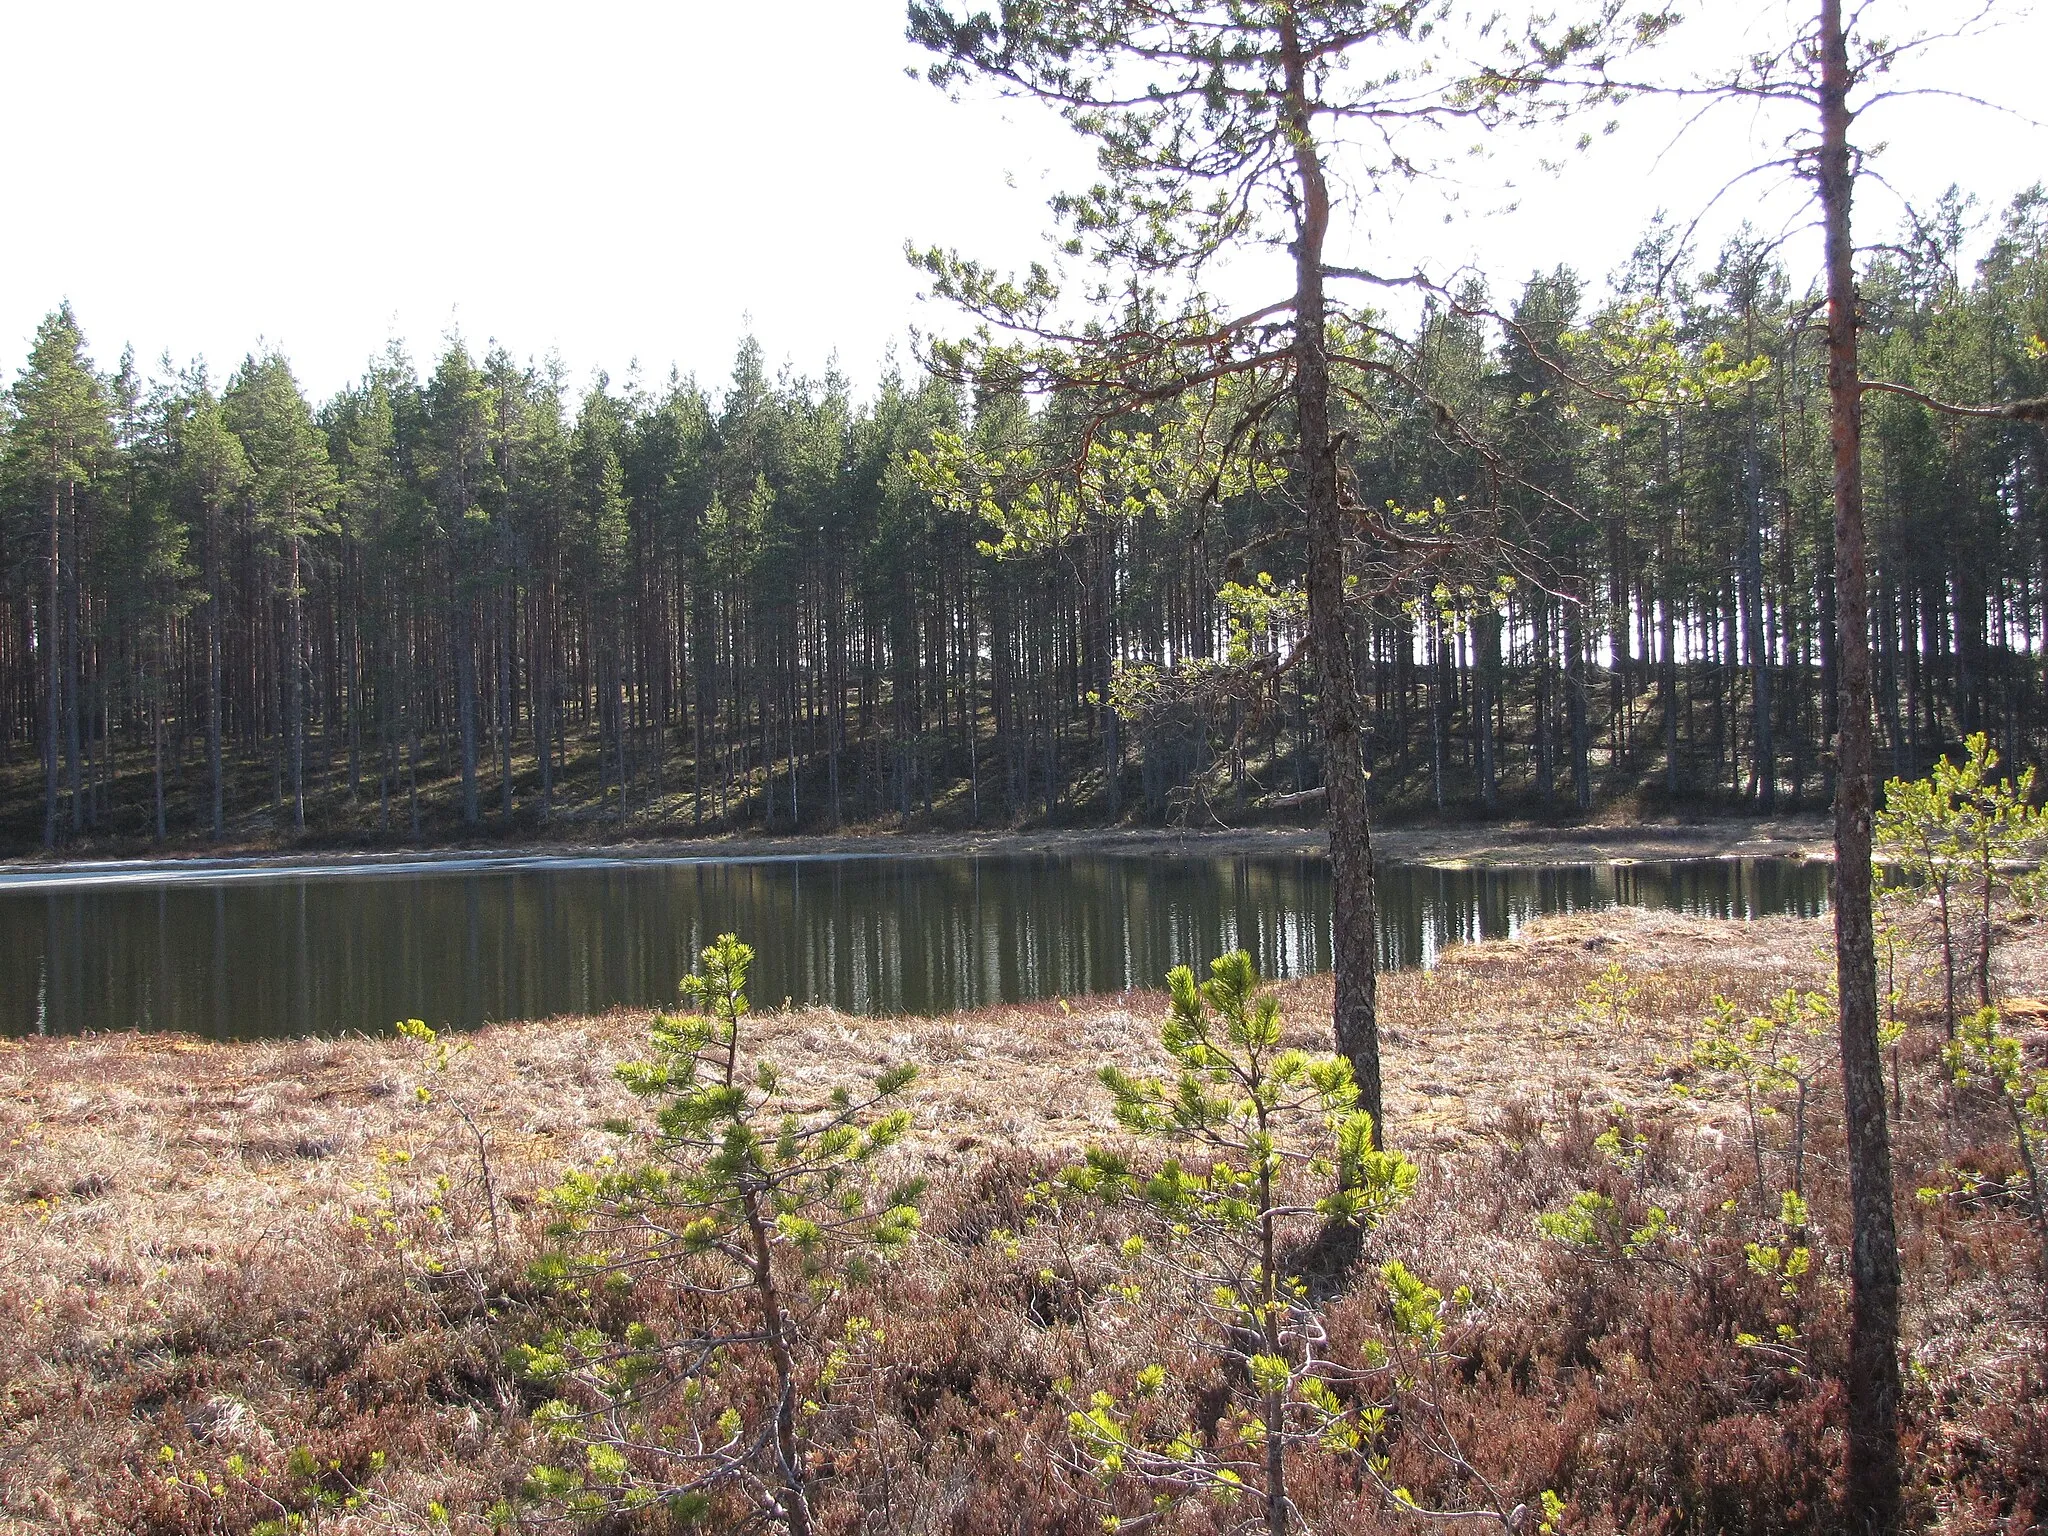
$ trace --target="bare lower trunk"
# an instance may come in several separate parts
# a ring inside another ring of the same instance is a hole
[[[208,667],[208,695],[207,744],[211,792],[211,836],[216,841],[222,836],[224,828],[224,803],[222,741],[222,691],[223,683],[218,536],[218,513],[209,507],[207,525],[208,599],[206,605],[206,636]]]
[[[1659,622],[1661,721],[1665,759],[1667,795],[1676,798],[1682,785],[1678,739],[1678,667],[1675,638],[1675,619],[1669,594],[1659,606]]]
[[[76,838],[83,831],[83,807],[80,778],[81,751],[80,732],[81,701],[79,560],[80,556],[76,484],[70,486],[69,558],[62,560],[63,686],[66,774],[72,836]]]
[[[795,1367],[790,1348],[790,1327],[780,1299],[766,1223],[758,1197],[750,1192],[743,1198],[753,1260],[752,1279],[761,1313],[762,1330],[776,1374],[778,1391],[775,1424],[776,1455],[784,1486],[777,1502],[789,1536],[810,1536],[811,1514],[807,1498],[802,1447],[796,1432],[798,1406]]]
[[[1500,670],[1502,621],[1498,611],[1483,609],[1479,616],[1475,638],[1473,710],[1480,798],[1483,809],[1490,814],[1498,809],[1497,743],[1495,725],[1496,692]]]
[[[1900,1475],[1897,1415],[1900,1385],[1897,1351],[1900,1278],[1878,1017],[1872,902],[1872,796],[1873,741],[1860,428],[1861,402],[1850,212],[1853,187],[1847,95],[1851,79],[1840,0],[1823,0],[1820,185],[1825,220],[1834,520],[1838,705],[1835,802],[1835,912],[1842,1072],[1852,1218],[1847,1511],[1852,1531],[1891,1532],[1899,1521]]]
[[[1993,912],[1995,871],[1988,832],[1979,834],[1986,839],[1979,849],[1979,910],[1975,970],[1979,1008],[1989,1008],[1992,1004],[1990,965],[1993,940]]]
[[[289,598],[288,618],[289,718],[288,722],[294,830],[303,832],[305,827],[304,760],[303,610],[301,584],[301,540],[296,536],[290,541],[288,562]]]
[[[554,727],[555,693],[553,662],[552,586],[543,595],[537,608],[532,650],[534,672],[532,714],[540,783],[537,819],[544,826],[551,815],[554,766],[552,735]]]
[[[498,737],[500,754],[501,812],[508,824],[514,815],[513,765],[514,701],[512,658],[512,644],[515,631],[515,613],[511,606],[513,600],[509,593],[500,599],[499,610],[500,631],[497,650],[498,708]]]
[[[1534,613],[1533,632],[1536,647],[1534,719],[1534,775],[1538,799],[1548,812],[1555,802],[1555,748],[1554,733],[1552,623],[1547,607],[1539,606]]]
[[[1259,1184],[1261,1249],[1260,1254],[1259,1327],[1264,1354],[1274,1358],[1284,1358],[1285,1347],[1281,1335],[1282,1308],[1278,1280],[1278,1256],[1273,1208],[1274,1196],[1269,1165],[1262,1165]],[[1285,1481],[1285,1394],[1271,1389],[1263,1394],[1264,1443],[1266,1467],[1266,1508],[1268,1536],[1289,1536],[1291,1507]],[[1262,1111],[1259,1122],[1260,1132],[1266,1132],[1269,1124]]]
[[[1752,682],[1752,774],[1751,797],[1762,810],[1774,810],[1777,770],[1774,744],[1771,659],[1764,598],[1762,551],[1764,498],[1760,457],[1753,440],[1745,447],[1744,480],[1749,515],[1744,548],[1744,625]]]
[[[53,483],[47,524],[47,595],[40,641],[46,652],[46,695],[44,717],[44,754],[45,800],[42,844],[46,850],[55,846],[57,825],[58,777],[58,735],[62,693],[59,634],[61,626],[60,580],[62,487]]]
[[[166,835],[166,822],[164,770],[163,692],[165,684],[163,672],[168,669],[170,646],[168,632],[160,629],[159,642],[158,676],[154,679],[151,694],[152,720],[154,836],[156,843],[164,842]]]
[[[1306,68],[1290,12],[1281,11],[1280,22],[1297,172],[1304,195],[1296,249],[1295,366],[1294,391],[1307,516],[1309,639],[1317,673],[1334,902],[1334,1024],[1337,1049],[1352,1064],[1361,1107],[1372,1115],[1375,1145],[1385,1136],[1376,1004],[1377,906],[1362,738],[1350,642],[1343,611],[1344,585],[1343,530],[1329,417],[1329,362],[1326,348],[1323,249],[1330,213],[1328,193],[1306,106]]]
[[[1121,818],[1121,775],[1122,749],[1119,737],[1120,719],[1111,704],[1114,682],[1114,649],[1113,614],[1115,595],[1115,540],[1113,534],[1103,535],[1103,550],[1097,566],[1099,588],[1096,602],[1099,629],[1096,637],[1098,714],[1101,723],[1107,814],[1112,821]],[[972,734],[970,725],[969,740],[971,749]]]
[[[475,686],[475,666],[470,605],[467,597],[458,597],[456,609],[457,629],[457,706],[461,760],[462,815],[465,825],[475,825],[479,819],[477,777]]]
[[[1574,801],[1576,809],[1582,813],[1590,809],[1592,800],[1590,763],[1591,743],[1591,717],[1581,604],[1575,602],[1565,605],[1565,651],[1567,720],[1569,729]]]

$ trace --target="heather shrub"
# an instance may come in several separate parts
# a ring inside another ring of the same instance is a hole
[[[777,1244],[773,1271],[801,1329],[792,1348],[796,1438],[811,1529],[839,1536],[1093,1536],[1108,1517],[1167,1536],[1268,1530],[1263,1322],[1277,1319],[1287,1384],[1281,1480],[1294,1529],[1326,1536],[1408,1536],[1439,1529],[1821,1534],[1840,1529],[1848,1211],[1809,934],[1759,964],[1714,929],[1715,967],[1639,972],[1627,1017],[1672,1054],[1686,1097],[1633,1070],[1598,1078],[1579,1051],[1487,1090],[1429,1056],[1407,1058],[1470,1095],[1458,1138],[1458,1100],[1438,1094],[1415,1180],[1363,1221],[1334,1220],[1343,1111],[1309,1075],[1273,1096],[1274,1311],[1267,1311],[1254,1229],[1195,1198],[1256,1208],[1254,1150],[1224,1150],[1181,1123],[1181,1059],[1106,1147],[1130,1183],[1089,1190],[1055,1138],[946,1134],[845,1168],[862,1219],[888,1207],[898,1155],[931,1177],[912,1244]],[[0,1338],[0,1524],[86,1535],[243,1536],[291,1531],[663,1533],[782,1526],[776,1411],[784,1396],[747,1268],[682,1248],[690,1212],[551,1204],[565,1164],[623,1184],[648,1164],[676,1184],[724,1146],[663,1148],[669,1091],[638,1100],[554,1034],[513,1029],[448,1041],[414,1030],[277,1057],[259,1079],[237,1061],[123,1049],[124,1072],[155,1071],[169,1133],[142,1142],[193,1182],[143,1186],[141,1168],[93,1153],[115,1193],[72,1191],[42,1130],[110,1113],[83,1089],[101,1056],[6,1101],[23,1249]],[[1942,1029],[1937,989],[1895,1058],[1908,1091],[1893,1142],[1901,1178],[1932,1193],[1901,1212],[1910,1527],[2022,1533],[2048,1513],[2034,1188],[2012,1123],[2039,1086],[2041,1035],[2026,1007]],[[1592,996],[1610,956],[1571,945],[1502,959],[1518,990],[1490,991],[1477,963],[1390,984],[1389,1023],[1469,1016],[1474,1035],[1601,1004],[1578,1020],[1608,1036],[1613,998]],[[737,1083],[758,1098],[755,1055],[820,1050],[817,1020],[737,1015]],[[744,1471],[676,1497],[678,1456],[715,1448],[730,1408],[760,1451]],[[1242,1106],[1256,1095],[1208,1075],[1235,1046],[1228,1007],[1197,987],[1200,1097]],[[1722,992],[1733,1043],[1756,1057],[1757,1131],[1749,1126],[1744,1068],[1701,1063],[1685,1031]],[[776,1091],[798,1112],[831,1110],[831,1082],[814,1055]],[[1786,1050],[1811,1074],[1803,1181],[1797,1156],[1798,1082],[1770,1076]],[[933,1048],[958,1094],[981,1057],[956,1047],[944,1024]],[[630,1477],[605,1483],[588,1449],[618,1428]],[[233,1190],[245,1238],[188,1221]],[[1258,1049],[1265,1073],[1310,1033],[1292,1020]],[[646,1024],[618,1018],[600,1063],[635,1054]],[[1169,1162],[1181,1168],[1180,1212],[1147,1196]],[[1241,1035],[1264,1037],[1262,989],[1248,977]],[[898,1109],[851,1092],[857,1130]],[[629,1396],[596,1376],[650,1360]],[[1935,954],[1931,905],[1902,939]],[[1074,1007],[1123,1028],[1128,999]],[[717,1346],[693,1377],[678,1349],[694,1338]],[[1325,996],[1312,981],[1275,990],[1313,1007]],[[609,1160],[602,1123],[627,1117]],[[701,1050],[696,1086],[721,1079]]]
[[[2026,1183],[2025,1199],[2037,1236],[2041,1278],[2048,1283],[2048,1202],[2040,1179],[2040,1162],[2048,1147],[2048,1071],[2028,1068],[2019,1039],[2002,1031],[1999,1010],[1988,1006],[1962,1018],[1941,1060],[1959,1090],[1978,1084],[1996,1106],[2009,1129],[2011,1154]],[[1949,1195],[1971,1197],[1983,1194],[1987,1180],[1959,1173],[1948,1187],[1937,1185],[1921,1189],[1922,1199],[1939,1199]]]

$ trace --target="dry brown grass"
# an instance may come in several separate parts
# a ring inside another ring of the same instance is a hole
[[[543,1190],[618,1146],[603,1123],[633,1110],[610,1068],[641,1045],[644,1014],[487,1028],[460,1042],[443,1071],[416,1042],[362,1039],[221,1045],[150,1035],[0,1043],[0,1526],[66,1530],[240,1531],[269,1511],[255,1494],[166,1494],[162,1467],[216,1466],[229,1453],[266,1465],[305,1444],[374,1497],[325,1529],[426,1529],[429,1499],[478,1516],[528,1462],[527,1401],[502,1360],[508,1343],[547,1309],[518,1276],[540,1241]],[[1741,1178],[1732,1101],[1676,1099],[1670,1085],[1708,999],[1717,991],[1753,1007],[1790,985],[1819,986],[1830,966],[1827,925],[1785,918],[1737,925],[1626,910],[1533,923],[1518,939],[1451,950],[1434,971],[1385,977],[1382,992],[1392,1137],[1425,1162],[1424,1193],[1383,1239],[1420,1271],[1471,1278],[1502,1318],[1541,1318],[1586,1279],[1564,1276],[1531,1230],[1530,1213],[1583,1187],[1612,1104],[1650,1130],[1670,1198],[1710,1213]],[[1155,1067],[1158,995],[1132,994],[919,1019],[870,1019],[811,1009],[758,1016],[760,1048],[800,1081],[839,1082],[906,1058],[922,1064],[913,1152],[938,1178],[929,1257],[897,1280],[894,1303],[921,1318],[903,1337],[986,1364],[943,1397],[961,1423],[1020,1456],[1059,1427],[1043,1410],[1062,1346],[1000,1300],[1005,1281],[966,1234],[997,1224],[1024,1171],[1067,1155],[1111,1123],[1095,1066]],[[1998,1464],[2044,1428],[2023,1406],[2041,1387],[2040,1291],[2009,1213],[1921,1212],[1909,1191],[1968,1150],[1931,1089],[1918,1090],[1898,1128],[1920,1455],[1947,1481],[1952,1528],[1972,1528],[1970,1467]],[[953,1489],[962,1512],[993,1472],[923,1422],[880,1415],[866,1454],[896,1439],[913,1466],[887,1474]],[[1619,1039],[1579,1009],[1587,985],[1613,963],[1639,988],[1633,1034]],[[1322,1046],[1329,983],[1312,979],[1279,989],[1298,1043]],[[2009,992],[2044,991],[2042,939],[2016,934],[2005,961]],[[1561,1437],[1589,1408],[1565,1373],[1544,1421]],[[1815,1131],[1817,1184],[1834,1179],[1825,1105]],[[1004,1529],[963,1512],[951,1530]],[[1912,1047],[1924,1075],[1932,1048],[1923,1032]],[[1611,1524],[1627,1497],[1607,1489]]]
[[[615,1145],[602,1124],[632,1109],[610,1068],[641,1050],[648,1014],[622,1011],[596,1017],[492,1026],[460,1039],[443,1074],[415,1043],[391,1038],[220,1044],[176,1036],[126,1034],[0,1043],[0,1220],[8,1237],[0,1267],[9,1295],[48,1299],[97,1275],[125,1275],[144,1287],[175,1283],[183,1267],[357,1212],[382,1150],[474,1161],[474,1148],[415,1093],[426,1085],[444,1108],[460,1103],[484,1131],[499,1192],[520,1203]],[[1389,1118],[1401,1145],[1415,1151],[1451,1152],[1485,1139],[1510,1100],[1614,1102],[1675,1114],[1665,1060],[1684,1051],[1704,998],[1719,990],[1751,1005],[1792,984],[1818,985],[1827,963],[1823,926],[1790,918],[1744,924],[1734,945],[1724,924],[1626,910],[1535,922],[1517,939],[1448,950],[1435,970],[1382,978]],[[920,1063],[915,1144],[940,1168],[990,1147],[1069,1153],[1112,1123],[1097,1066],[1160,1070],[1156,1033],[1164,994],[1133,993],[1071,1002],[1001,1005],[935,1018],[874,1018],[815,1008],[756,1014],[753,1038],[795,1081],[827,1086],[906,1060]],[[1619,1041],[1578,1013],[1579,994],[1610,962],[1624,966],[1642,992],[1635,1038]],[[1326,1049],[1327,977],[1280,984],[1292,1044]]]

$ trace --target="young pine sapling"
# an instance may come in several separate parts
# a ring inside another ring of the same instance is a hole
[[[1772,1000],[1767,1013],[1745,1017],[1727,998],[1717,995],[1691,1051],[1693,1063],[1705,1071],[1723,1074],[1739,1087],[1745,1111],[1758,1199],[1768,1201],[1770,1189],[1765,1170],[1764,1122],[1786,1115],[1792,1123],[1785,1154],[1793,1193],[1803,1197],[1808,1118],[1814,1094],[1832,1068],[1836,1009],[1828,993],[1791,988]]]
[[[1979,1008],[1992,1004],[1991,964],[1995,933],[1995,903],[2001,894],[2016,894],[2012,867],[2033,855],[2048,835],[2048,816],[2031,804],[2035,772],[2029,767],[2015,779],[1995,778],[2000,759],[1982,731],[1967,737],[1965,762],[1959,767],[1943,756],[1926,779],[1887,781],[1884,806],[1875,822],[1877,857],[1900,885],[1928,892],[1934,900],[1942,947],[1945,1024],[1952,1040],[1958,1024],[1959,909],[1965,901],[1973,910],[1975,932],[1971,956]]]
[[[547,1434],[580,1454],[581,1467],[545,1467],[534,1474],[535,1490],[585,1515],[662,1505],[677,1518],[705,1517],[722,1491],[744,1499],[754,1516],[798,1536],[815,1530],[810,1469],[814,1424],[851,1349],[874,1333],[860,1318],[846,1320],[836,1345],[823,1336],[822,1315],[836,1295],[865,1279],[871,1259],[901,1252],[917,1232],[920,1181],[884,1187],[875,1164],[909,1127],[908,1111],[890,1107],[915,1077],[908,1065],[883,1072],[861,1096],[841,1086],[820,1097],[797,1092],[765,1058],[749,1063],[742,1043],[751,948],[727,934],[702,952],[702,971],[683,982],[701,1012],[654,1020],[650,1059],[617,1068],[624,1085],[656,1107],[654,1124],[631,1133],[645,1156],[566,1179],[552,1195],[566,1249],[552,1271],[566,1282],[589,1276],[622,1287],[654,1279],[686,1303],[658,1326],[636,1321],[617,1339],[591,1327],[525,1349],[525,1374],[554,1391],[535,1417]]]
[[[1944,1050],[1944,1063],[1959,1088],[1978,1078],[1996,1095],[2005,1111],[2019,1162],[2027,1177],[2043,1282],[2048,1284],[2048,1198],[2041,1181],[2039,1160],[2048,1134],[2048,1071],[2030,1070],[2025,1063],[2019,1039],[2000,1031],[2001,1019],[1998,1009],[1986,1006],[1961,1020],[1955,1038]]]
[[[1073,1440],[1115,1507],[1118,1488],[1146,1496],[1143,1509],[1105,1518],[1105,1529],[1135,1529],[1181,1501],[1250,1502],[1270,1536],[1280,1536],[1306,1523],[1288,1491],[1290,1459],[1331,1455],[1358,1469],[1394,1506],[1420,1510],[1390,1479],[1389,1433],[1397,1422],[1495,1507],[1482,1511],[1513,1531],[1528,1525],[1527,1510],[1510,1511],[1458,1448],[1445,1414],[1430,1409],[1430,1386],[1442,1384],[1444,1298],[1395,1262],[1380,1270],[1395,1325],[1388,1344],[1372,1343],[1356,1363],[1334,1359],[1320,1306],[1283,1257],[1334,1225],[1369,1230],[1414,1193],[1419,1170],[1399,1153],[1377,1150],[1346,1059],[1282,1048],[1278,1003],[1261,987],[1250,957],[1239,951],[1214,961],[1206,982],[1181,966],[1167,978],[1173,1004],[1161,1038],[1178,1071],[1171,1081],[1102,1069],[1120,1124],[1137,1136],[1175,1144],[1188,1153],[1140,1173],[1123,1157],[1096,1147],[1064,1178],[1072,1187],[1134,1217],[1137,1228],[1123,1243],[1124,1258],[1185,1295],[1202,1322],[1202,1348],[1222,1358],[1242,1397],[1240,1411],[1210,1440],[1192,1426],[1163,1439],[1147,1434],[1138,1414],[1104,1391],[1069,1418]],[[1166,1387],[1166,1372],[1156,1363],[1138,1374],[1137,1393],[1156,1396]],[[1546,1530],[1561,1508],[1547,1495],[1540,1518]],[[1133,1303],[1143,1294],[1135,1280],[1115,1293]]]

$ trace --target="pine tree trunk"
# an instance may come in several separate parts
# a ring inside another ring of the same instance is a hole
[[[164,769],[163,694],[170,656],[170,639],[167,620],[159,627],[158,672],[151,689],[151,727],[152,731],[154,840],[159,843],[165,841],[166,831]]]
[[[1772,683],[1764,601],[1762,547],[1764,504],[1761,462],[1754,443],[1755,426],[1752,421],[1744,455],[1743,478],[1749,513],[1745,541],[1743,617],[1752,684],[1752,774],[1751,797],[1765,812],[1775,808],[1777,775],[1772,712]]]
[[[978,731],[980,703],[978,685],[979,646],[970,575],[966,583],[964,620],[966,631],[965,667],[966,671],[966,711],[965,734],[968,764],[971,824],[978,827],[980,822]],[[837,820],[835,786],[835,826]]]
[[[1567,604],[1565,626],[1565,654],[1567,710],[1575,807],[1582,813],[1590,809],[1592,800],[1590,758],[1592,730],[1584,628],[1581,616],[1582,604]]]
[[[47,524],[47,594],[41,643],[45,653],[47,674],[44,719],[45,806],[42,843],[45,850],[55,847],[59,785],[58,766],[58,738],[63,688],[60,668],[61,642],[61,536],[62,484],[53,478]]]
[[[514,701],[512,652],[516,623],[515,600],[508,577],[506,588],[495,605],[499,630],[497,652],[498,735],[501,785],[501,812],[507,824],[511,822],[515,810],[512,761],[514,730]],[[501,554],[501,575],[510,561]]]
[[[1634,691],[1629,600],[1628,536],[1619,513],[1611,518],[1608,537],[1610,601],[1608,607],[1611,660],[1610,683],[1610,706],[1611,772],[1626,769],[1630,762],[1631,707]]]
[[[62,569],[63,701],[67,787],[72,835],[75,839],[83,830],[83,808],[80,779],[81,746],[80,739],[80,659],[79,542],[77,490],[75,482],[68,486],[69,515],[66,520],[68,539],[60,541],[69,557],[59,559]]]
[[[1674,800],[1679,795],[1682,780],[1679,745],[1679,667],[1676,653],[1674,595],[1667,591],[1658,604],[1658,625],[1660,717],[1661,733],[1665,756],[1666,795]]]
[[[1851,237],[1852,161],[1848,140],[1850,68],[1840,0],[1821,0],[1821,147],[1818,169],[1825,233],[1839,703],[1835,806],[1835,914],[1842,1077],[1852,1215],[1848,1484],[1849,1527],[1856,1532],[1890,1533],[1899,1525],[1900,1493],[1898,1324],[1900,1279],[1878,1013],[1872,902],[1872,724],[1854,250]]]
[[[208,506],[206,519],[207,567],[206,637],[208,673],[208,757],[211,791],[211,839],[218,841],[224,832],[224,799],[222,737],[223,662],[221,628],[221,593],[218,507]]]
[[[1115,561],[1116,540],[1113,531],[1104,530],[1098,534],[1102,547],[1095,563],[1097,624],[1093,647],[1096,653],[1095,707],[1101,730],[1105,780],[1106,813],[1112,821],[1120,819],[1122,810],[1120,772],[1122,756],[1118,716],[1110,704],[1114,673],[1114,647],[1113,615],[1116,578]]]
[[[462,816],[465,824],[473,826],[479,821],[475,694],[475,666],[470,602],[466,596],[458,594],[456,602],[457,638],[457,709],[461,758]]]
[[[533,726],[540,781],[539,822],[544,826],[551,816],[554,775],[553,735],[555,710],[555,628],[553,605],[554,588],[551,577],[536,601],[536,631],[533,637],[532,658],[534,671]]]
[[[1495,703],[1501,669],[1502,620],[1500,614],[1489,606],[1480,613],[1475,658],[1473,708],[1479,789],[1482,808],[1490,814],[1498,809],[1497,745],[1495,723]]]
[[[305,830],[303,652],[302,541],[296,534],[288,544],[288,626],[287,647],[290,769],[293,799],[293,824],[296,832]]]
[[[1385,1131],[1376,1002],[1377,914],[1374,865],[1352,652],[1344,612],[1344,542],[1329,407],[1330,380],[1325,330],[1323,248],[1331,210],[1306,98],[1307,71],[1291,11],[1279,10],[1278,16],[1296,172],[1303,196],[1296,250],[1294,394],[1307,521],[1307,576],[1310,642],[1317,673],[1334,901],[1334,1021],[1337,1050],[1350,1061],[1359,1092],[1359,1107],[1372,1115],[1374,1145],[1383,1144]]]
[[[1548,603],[1539,601],[1534,610],[1532,628],[1536,652],[1533,713],[1535,730],[1534,767],[1538,798],[1547,812],[1555,801],[1555,758],[1553,690],[1553,623]]]

